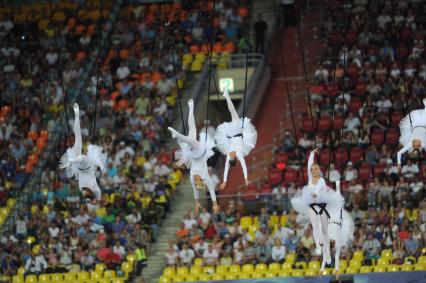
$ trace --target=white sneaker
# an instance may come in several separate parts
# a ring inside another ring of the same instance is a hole
[[[76,103],[75,102],[73,106],[74,112],[77,116],[79,113],[79,105]]]
[[[193,109],[194,108],[194,104],[193,99],[189,99],[191,100],[188,100],[188,105],[190,109]]]

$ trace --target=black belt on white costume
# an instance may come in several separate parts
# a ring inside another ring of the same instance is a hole
[[[329,213],[326,208],[327,204],[325,203],[313,203],[309,205],[314,212],[318,215],[322,215],[324,213],[326,214],[329,219],[330,219],[330,217]],[[314,207],[318,207],[318,211],[316,208]]]
[[[238,134],[237,134],[231,137],[229,136],[226,137],[229,139],[237,137],[243,137],[243,135],[244,134],[240,133]]]

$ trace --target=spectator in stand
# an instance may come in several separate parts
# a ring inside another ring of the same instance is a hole
[[[188,244],[184,244],[182,250],[179,252],[179,256],[180,264],[184,266],[191,266],[192,262],[195,257],[195,254],[193,250],[189,248]]]
[[[353,167],[353,164],[350,160],[347,164],[347,168],[345,169],[344,176],[345,181],[349,182],[356,179],[358,175],[358,174],[357,170]]]
[[[206,250],[204,252],[202,258],[203,256],[203,265],[210,266],[215,266],[219,263],[218,262],[219,255],[217,251],[212,248],[214,247],[210,244]]]
[[[369,233],[368,236],[367,240],[364,242],[363,247],[366,253],[366,255],[365,255],[367,259],[378,259],[379,257],[379,250],[381,247],[381,245],[379,241],[375,238],[374,237],[373,233]]]

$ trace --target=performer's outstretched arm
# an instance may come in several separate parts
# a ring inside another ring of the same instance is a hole
[[[74,131],[75,139],[73,148],[72,148],[76,157],[80,156],[82,153],[82,139],[80,126],[79,111],[79,106],[76,102],[73,107],[74,109],[75,116],[74,125]]]
[[[228,153],[226,156],[226,158],[224,171],[223,182],[226,183],[227,181],[227,179],[230,165],[229,162],[229,160],[230,158]]]
[[[248,177],[247,168],[244,157],[237,151],[236,153],[236,157],[239,161],[241,165],[243,173],[244,178],[246,182],[246,186],[248,182]]]
[[[399,168],[401,165],[401,158],[402,154],[403,154],[409,150],[410,150],[412,146],[409,144],[405,145],[404,146],[401,150],[398,151],[397,156],[397,161]]]
[[[227,103],[228,109],[231,115],[232,121],[239,121],[239,117],[237,112],[231,99],[228,93],[227,89],[226,88],[223,95],[225,98]]]

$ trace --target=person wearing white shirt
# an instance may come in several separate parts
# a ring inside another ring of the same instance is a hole
[[[358,173],[356,169],[353,168],[353,165],[351,161],[350,161],[347,163],[347,167],[344,173],[345,182],[346,181],[348,181],[349,182],[357,178]]]
[[[34,252],[27,260],[25,264],[25,269],[26,273],[39,274],[43,272],[48,266],[48,265],[43,255],[41,254],[37,255],[36,256]]]
[[[306,133],[303,135],[304,136],[300,138],[298,143],[302,148],[307,149],[311,147],[312,147],[313,143],[313,141],[309,139]]]
[[[219,256],[217,251],[214,248],[213,250],[213,246],[210,244],[207,249],[207,250],[204,251],[203,256],[204,261],[203,262],[204,265],[212,266],[217,265],[218,260]]]
[[[130,69],[122,63],[120,67],[118,69],[117,67],[116,73],[117,77],[121,80],[127,78],[130,74]]]
[[[195,252],[199,257],[203,256],[204,253],[207,249],[209,245],[209,244],[205,242],[203,238],[199,238],[201,239],[193,246]]]
[[[381,96],[381,99],[375,103],[375,105],[378,109],[378,111],[382,112],[389,111],[389,110],[392,106],[392,102],[387,98],[385,96]]]
[[[413,195],[417,194],[420,190],[422,190],[424,185],[421,179],[417,177],[410,183],[410,188],[412,189],[413,193]]]
[[[25,237],[27,234],[27,221],[25,219],[21,218],[16,221],[16,233],[18,238],[21,237]]]
[[[52,238],[57,238],[59,234],[60,230],[58,227],[49,227],[48,229],[49,233]]]
[[[361,125],[361,123],[358,117],[354,116],[355,115],[351,112],[349,112],[348,116],[345,120],[344,124],[346,132],[347,131],[352,131],[356,136],[358,133],[358,129]]]
[[[321,80],[319,81],[327,82],[328,80],[329,72],[323,65],[319,65],[321,66],[316,70],[314,75],[316,79]]]
[[[274,235],[274,239],[280,240],[282,244],[283,243],[284,244],[287,239],[288,239],[290,235],[294,235],[295,231],[293,229],[286,227],[284,227],[280,224],[282,223],[278,223],[276,231]]]
[[[274,262],[278,262],[281,263],[284,261],[286,253],[286,249],[285,246],[282,245],[280,240],[279,239],[275,239],[274,245],[272,249],[272,259]]]
[[[206,228],[209,223],[211,219],[211,214],[206,210],[208,209],[204,208],[203,207],[202,212],[199,216],[199,218],[201,222],[201,226]]]
[[[341,180],[341,175],[339,171],[335,169],[334,165],[332,162],[330,165],[329,176],[328,174],[329,180],[329,181],[334,183],[335,182]]]
[[[190,230],[195,225],[197,225],[197,221],[188,214],[187,214],[184,219],[183,222],[185,226],[186,229]]]
[[[120,241],[117,241],[113,248],[113,252],[116,254],[117,254],[123,259],[126,255],[126,251],[124,247],[120,243]]]
[[[179,257],[181,264],[186,265],[186,266],[191,265],[192,262],[195,256],[195,254],[193,250],[189,248],[188,244],[184,244],[183,247],[183,248],[179,253]]]
[[[166,264],[167,266],[171,266],[173,267],[177,266],[179,258],[179,256],[175,249],[171,246],[168,249],[168,250],[165,255],[166,260]]]
[[[51,51],[46,54],[46,56],[45,56],[47,61],[49,65],[53,65],[57,62],[58,58],[58,54],[57,53],[53,51],[53,48]]]
[[[408,179],[412,179],[415,175],[419,173],[419,168],[417,164],[413,164],[411,160],[409,158],[407,161],[407,164],[403,166],[401,172],[404,177]]]

